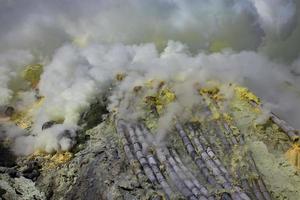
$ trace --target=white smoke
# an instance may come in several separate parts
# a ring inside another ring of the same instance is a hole
[[[196,104],[198,100],[193,93],[193,82],[205,84],[206,80],[215,79],[225,82],[237,82],[248,87],[265,101],[271,103],[276,113],[297,127],[300,117],[299,100],[299,67],[300,37],[299,14],[297,10],[299,3],[291,0],[228,0],[190,1],[168,0],[141,1],[135,0],[99,1],[93,0],[88,2],[63,0],[45,1],[30,0],[26,1],[7,0],[2,3],[0,10],[1,29],[0,34],[0,105],[15,104],[18,108],[30,104],[34,93],[20,80],[20,73],[25,65],[39,62],[44,64],[44,71],[38,86],[41,96],[45,96],[45,101],[34,115],[34,125],[30,136],[17,138],[15,148],[17,153],[30,153],[36,149],[41,149],[48,152],[69,150],[75,143],[77,124],[81,113],[88,108],[91,102],[98,96],[105,94],[117,73],[123,73],[127,76],[112,92],[108,108],[111,112],[117,106],[121,115],[134,118],[141,113],[127,115],[125,107],[129,103],[133,87],[153,78],[165,80],[173,80],[180,77],[179,83],[173,87],[178,95],[178,100],[161,121],[161,131],[165,133],[165,128],[171,120],[170,114],[175,115],[181,112],[182,108]],[[62,120],[63,124],[57,124],[42,131],[42,124],[52,120]],[[15,101],[14,94],[26,89],[27,93],[23,91],[22,100]]]
[[[293,0],[269,0],[265,1],[259,0],[221,0],[197,1],[155,0],[150,2],[145,0],[118,0],[114,1],[94,0],[84,3],[79,0],[72,1],[64,0],[44,1],[30,0],[26,2],[11,0],[1,4],[0,16],[2,23],[0,40],[2,44],[0,50],[5,51],[12,48],[21,48],[30,49],[38,56],[48,56],[64,42],[76,41],[80,43],[88,43],[103,42],[107,43],[122,42],[129,44],[152,42],[161,47],[166,44],[167,40],[177,40],[182,41],[195,51],[209,48],[215,41],[224,42],[233,49],[238,50],[248,49],[254,50],[261,44],[264,35],[283,35],[287,37],[295,27],[292,22],[296,20],[296,6]]]
[[[251,0],[251,1],[256,9],[256,11],[258,14],[259,23],[266,33],[269,34],[277,36],[284,35],[291,32],[294,28],[292,25],[294,25],[295,19],[295,15],[296,7],[293,1],[291,0]]]
[[[13,83],[17,81],[20,79],[19,75],[23,67],[29,63],[33,61],[33,57],[29,52],[25,51],[9,51],[0,55],[0,106],[6,105],[10,103],[16,87],[21,87],[14,84]]]

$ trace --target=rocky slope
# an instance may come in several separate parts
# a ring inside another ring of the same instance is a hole
[[[168,107],[176,99],[176,94],[166,85],[160,83],[160,88],[151,94],[141,91],[146,88],[142,86],[133,88],[135,94],[127,107],[127,111],[134,113],[143,110],[136,118],[127,118],[123,115],[116,113],[108,113],[101,102],[96,102],[82,116],[79,124],[82,128],[77,137],[77,145],[69,152],[59,152],[55,154],[46,154],[42,152],[37,152],[32,155],[23,157],[15,157],[6,145],[5,138],[1,143],[0,156],[0,199],[52,199],[56,200],[63,199],[126,199],[130,200],[135,199],[231,199],[236,200],[257,199],[261,200],[278,199],[296,199],[299,195],[300,181],[297,169],[288,163],[289,159],[297,168],[298,144],[297,146],[298,134],[272,114],[263,121],[262,110],[256,97],[244,88],[235,87],[235,94],[229,103],[224,101],[224,97],[217,88],[201,89],[199,94],[203,97],[202,103],[198,104],[188,116],[172,116],[165,134],[161,134],[160,121]],[[294,146],[289,151],[288,159],[284,155],[294,140]],[[227,109],[223,109],[225,102]]]

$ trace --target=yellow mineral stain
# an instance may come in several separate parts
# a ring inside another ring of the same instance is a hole
[[[15,124],[23,129],[26,129],[31,127],[33,123],[32,120],[32,115],[34,111],[35,110],[40,107],[43,103],[44,101],[44,97],[40,98],[34,103],[32,105],[21,111],[17,112],[14,113],[11,118],[11,121],[15,123]]]
[[[237,96],[241,99],[243,100],[252,101],[256,103],[257,104],[261,103],[260,102],[259,98],[254,94],[246,88],[245,87],[237,86],[236,88],[235,86],[235,91]]]
[[[300,170],[300,144],[293,144],[291,148],[285,153],[285,155],[290,164],[292,165],[299,170]]]
[[[57,153],[52,156],[50,160],[55,164],[60,164],[68,162],[73,156],[74,155],[70,152],[64,152],[60,153]]]
[[[37,159],[41,160],[40,164],[41,164],[42,169],[45,170],[54,168],[69,161],[73,158],[73,153],[69,152],[58,152],[54,154],[50,154],[40,150],[37,150],[28,158],[33,160]]]
[[[156,80],[150,80],[145,83],[147,87],[149,87],[153,88],[154,85],[157,85],[157,92],[154,93],[154,94],[144,97],[144,102],[149,105],[154,106],[155,106],[156,110],[158,113],[162,113],[165,107],[176,99],[176,96],[174,92],[165,85],[165,82]]]
[[[40,77],[43,72],[43,66],[40,64],[34,64],[30,65],[27,65],[22,73],[22,75],[23,79],[24,79],[30,83],[32,88],[36,88],[40,80]]]

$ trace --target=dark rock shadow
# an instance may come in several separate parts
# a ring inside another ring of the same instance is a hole
[[[3,145],[2,141],[0,139],[0,166],[5,167],[12,167],[16,165],[16,156],[12,153],[14,152],[11,152],[10,148]]]

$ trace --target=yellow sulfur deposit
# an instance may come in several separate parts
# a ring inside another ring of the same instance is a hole
[[[235,89],[236,94],[240,99],[248,101],[252,101],[256,103],[257,104],[261,103],[260,102],[259,98],[247,89],[247,88],[239,86],[236,86]]]
[[[224,96],[220,93],[220,87],[221,87],[220,83],[213,81],[209,81],[208,84],[208,86],[204,87],[200,89],[199,88],[199,93],[202,95],[208,95],[209,97],[210,98],[215,101],[222,101],[224,100]]]
[[[67,163],[69,161],[73,158],[73,153],[69,152],[59,152],[54,154],[54,155],[46,153],[42,151],[37,150],[28,158],[34,160],[37,158],[43,161],[40,163],[43,169],[50,169],[55,167],[61,164]]]
[[[228,122],[229,122],[233,121],[232,115],[231,117],[228,113],[224,113],[223,116],[224,120]]]
[[[55,164],[57,165],[58,164],[66,163],[68,161],[73,157],[73,154],[70,152],[63,152],[61,153],[57,153],[52,156],[50,160],[51,161]]]
[[[162,104],[166,104],[170,103],[175,100],[176,97],[174,93],[170,90],[166,88],[167,89],[162,89],[158,95],[159,99],[159,100]]]
[[[43,70],[43,66],[40,64],[32,64],[34,65],[29,65],[25,67],[25,69],[22,73],[22,77],[27,81],[30,83],[32,88],[36,88],[39,82],[41,74],[42,74]]]
[[[217,87],[210,87],[206,88],[202,88],[200,91],[200,94],[202,94],[215,95],[219,92],[219,88]]]
[[[172,102],[176,99],[176,97],[175,93],[168,88],[164,81],[162,81],[154,79],[151,79],[145,82],[145,86],[149,89],[157,88],[156,89],[156,93],[152,95],[147,96],[144,98],[144,102],[152,107],[152,108],[155,107],[156,111],[159,113],[161,113],[167,104],[171,103]]]
[[[293,146],[287,151],[285,155],[286,155],[286,157],[290,163],[290,164],[294,166],[298,169],[300,169],[300,144],[293,144]]]
[[[26,109],[22,111],[18,112],[15,112],[11,118],[11,122],[12,120],[15,124],[23,129],[27,129],[31,127],[33,122],[32,121],[32,114],[34,111],[35,110],[41,106],[44,100],[44,98],[40,98],[32,105]]]
[[[11,121],[13,121],[15,124],[23,129],[27,129],[31,127],[32,125],[32,120],[31,116],[27,115],[27,113],[25,112],[18,112],[16,113],[12,116]]]
[[[168,89],[162,89],[158,97],[157,106],[157,110],[159,113],[163,110],[164,106],[174,101],[176,97],[175,94]]]

